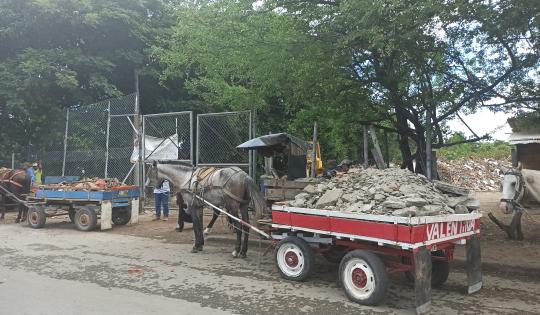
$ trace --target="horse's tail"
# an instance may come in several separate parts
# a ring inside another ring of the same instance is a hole
[[[245,180],[245,185],[247,193],[249,197],[253,204],[255,212],[255,224],[258,219],[262,218],[262,216],[266,209],[266,201],[252,178],[246,175]]]

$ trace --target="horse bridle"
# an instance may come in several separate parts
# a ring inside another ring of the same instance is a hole
[[[517,181],[514,195],[512,199],[500,199],[508,203],[512,204],[512,205],[517,211],[521,211],[522,207],[518,201],[522,199],[525,192],[525,182],[522,173],[518,171],[512,170],[507,172],[503,175],[513,175],[517,177]]]

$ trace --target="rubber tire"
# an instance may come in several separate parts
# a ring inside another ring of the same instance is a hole
[[[37,206],[35,207],[29,207],[28,210],[27,217],[27,221],[29,226],[35,229],[43,228],[45,224],[46,220],[45,206]],[[38,216],[37,221],[36,223],[32,223],[30,219],[33,213],[36,213]]]
[[[343,257],[347,254],[347,252],[346,248],[338,246],[332,246],[331,248],[325,251],[321,252],[322,256],[329,262],[331,263],[338,264],[342,261]]]
[[[129,207],[122,207],[120,208],[113,208],[112,213],[112,220],[113,224],[118,225],[125,225],[129,223],[131,219],[131,212]]]
[[[88,232],[88,231],[92,231],[97,225],[97,215],[95,211],[92,207],[88,207],[87,206],[79,208],[76,212],[74,218],[75,220],[75,224],[78,230]],[[86,226],[80,222],[81,217],[83,214],[87,215],[89,218],[89,222]]]
[[[310,277],[313,272],[314,268],[315,260],[312,248],[306,241],[298,237],[294,236],[290,236],[281,240],[276,247],[274,251],[274,260],[277,268],[282,278],[292,281],[303,281]],[[291,276],[284,273],[280,268],[278,262],[278,252],[280,247],[285,245],[291,243],[295,245],[301,250],[304,260],[304,268],[300,274],[296,276]]]
[[[432,260],[432,271],[431,284],[432,288],[438,288],[442,287],[447,280],[449,276],[450,270],[450,265],[449,261]],[[405,274],[406,279],[413,283],[415,280],[414,271],[406,271]],[[437,251],[432,253],[432,256],[444,257],[444,253],[441,251]]]
[[[341,262],[339,269],[339,281],[344,290],[347,297],[354,302],[365,305],[376,305],[383,300],[386,294],[389,283],[388,275],[384,264],[380,258],[376,254],[363,250],[354,250],[345,255]],[[369,297],[365,299],[358,299],[347,290],[343,276],[346,265],[351,259],[363,259],[372,271],[375,279],[375,289]]]

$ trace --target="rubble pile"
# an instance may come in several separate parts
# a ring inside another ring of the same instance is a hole
[[[348,173],[325,180],[317,184],[313,183],[305,187],[302,193],[295,196],[295,200],[288,204],[294,207],[322,209],[356,213],[404,216],[428,216],[444,214],[465,213],[479,208],[479,203],[474,197],[469,190],[438,181],[431,182],[427,180],[425,176],[412,173],[407,170],[396,168],[389,168],[384,170],[352,168]]]
[[[57,184],[53,184],[39,185],[39,189],[53,189],[61,191],[101,191],[109,189],[115,187],[123,185],[118,179],[114,178],[110,178],[104,179],[95,177],[97,178],[88,179],[72,182],[62,182]]]
[[[512,167],[510,162],[491,159],[459,159],[453,160],[441,159],[437,161],[438,173],[441,179],[441,180],[455,185],[477,191],[499,191],[501,180],[503,176],[504,170]]]

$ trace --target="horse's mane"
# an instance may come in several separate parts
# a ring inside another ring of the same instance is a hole
[[[162,164],[179,165],[189,167],[193,167],[192,163],[184,161],[176,160],[155,160],[158,164]]]

